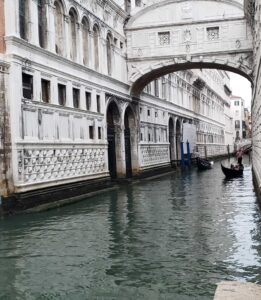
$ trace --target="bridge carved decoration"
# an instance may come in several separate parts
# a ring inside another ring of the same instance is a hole
[[[245,17],[244,8],[239,2],[231,0],[193,0],[189,1],[181,0],[166,0],[164,1],[152,2],[132,16],[126,25],[127,46],[128,79],[131,86],[131,95],[138,97],[146,85],[151,81],[166,74],[180,70],[200,68],[212,68],[230,71],[237,73],[252,81],[253,73],[253,41],[251,28]]]

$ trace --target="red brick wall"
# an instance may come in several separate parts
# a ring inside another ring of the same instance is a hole
[[[4,1],[6,0],[0,0],[0,53],[4,53],[5,51],[5,44],[4,40],[5,32],[5,27],[4,10]]]

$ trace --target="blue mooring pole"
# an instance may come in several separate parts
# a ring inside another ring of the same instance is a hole
[[[187,163],[189,167],[191,163],[190,149],[190,146],[188,141],[186,142],[187,146]]]
[[[184,167],[184,147],[183,142],[180,142],[181,152],[181,166]]]

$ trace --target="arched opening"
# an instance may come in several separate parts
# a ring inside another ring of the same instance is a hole
[[[64,47],[64,40],[65,42],[64,35],[64,10],[61,2],[57,0],[54,4],[55,10],[55,49],[56,53],[60,55],[64,55],[65,54]]]
[[[107,120],[107,130],[108,152],[108,165],[111,178],[117,178],[117,163],[116,158],[119,151],[119,146],[120,134],[119,130],[120,116],[119,110],[115,102],[113,101],[108,105],[106,118]]]
[[[106,43],[107,60],[107,69],[108,75],[111,75],[112,73],[112,37],[109,33],[107,36]]]
[[[74,61],[78,60],[77,59],[77,14],[75,10],[74,9],[70,9],[69,16],[69,20],[70,20],[69,24],[70,40],[70,58]]]
[[[47,26],[46,9],[46,5],[45,1],[41,0],[38,0],[38,23],[39,39],[39,43],[40,47],[45,48],[47,47]]]
[[[134,114],[131,108],[128,106],[125,112],[124,119],[124,130],[125,150],[125,159],[126,173],[126,177],[128,178],[132,177],[132,173],[133,165],[132,161],[135,156],[135,152],[136,138],[137,138],[135,130],[136,126],[135,125],[135,119]]]
[[[28,0],[19,0],[19,25],[20,37],[23,39],[28,40],[29,36],[29,29],[28,27],[30,19],[29,18],[29,11]]]
[[[86,17],[85,16],[82,20],[82,37],[83,55],[83,64],[87,66],[89,66],[89,23]]]
[[[174,131],[174,123],[172,118],[170,118],[169,121],[168,125],[169,133],[169,149],[170,157],[170,161],[171,163],[174,159],[175,161],[175,148]]]
[[[94,25],[93,30],[93,42],[94,58],[94,68],[97,72],[99,68],[99,29],[97,25]]]
[[[181,124],[179,120],[180,119],[177,119],[176,124],[176,131],[175,129],[176,133],[176,160],[180,160],[181,156],[180,158],[180,151],[181,153],[180,149],[181,135]]]

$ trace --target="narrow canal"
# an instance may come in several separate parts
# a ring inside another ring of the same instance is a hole
[[[179,172],[102,194],[76,204],[43,213],[4,218],[0,222],[0,299],[151,299],[213,299],[216,283],[225,280],[237,280],[261,283],[261,214],[253,189],[251,167],[246,165],[244,178],[225,181],[218,161],[212,170],[201,172],[194,170],[187,172]]]

